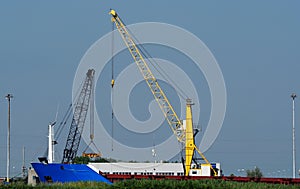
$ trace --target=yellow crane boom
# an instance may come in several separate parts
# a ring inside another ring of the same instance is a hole
[[[119,17],[115,10],[110,10],[109,14],[112,16],[112,22],[114,22],[121,36],[140,71],[144,79],[149,87],[151,91],[170,127],[173,132],[177,138],[178,141],[185,143],[185,175],[188,177],[191,166],[193,156],[195,149],[199,153],[206,163],[209,164],[215,175],[217,175],[216,171],[212,167],[208,161],[196,146],[194,143],[194,136],[192,120],[192,111],[191,106],[192,104],[191,99],[187,99],[186,108],[186,124],[185,129],[182,122],[178,117],[167,97],[163,91],[160,86],[143,57],[134,40],[128,31],[126,27]]]

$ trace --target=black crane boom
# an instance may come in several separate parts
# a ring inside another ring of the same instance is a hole
[[[95,70],[93,69],[89,69],[86,75],[86,77],[83,86],[76,102],[73,107],[74,108],[74,112],[73,117],[68,136],[65,148],[63,152],[63,158],[62,163],[71,163],[75,157],[76,157],[79,146],[84,125],[86,119],[89,106],[90,102],[91,94],[93,89],[94,77]]]

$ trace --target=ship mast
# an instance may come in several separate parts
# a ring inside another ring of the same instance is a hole
[[[53,128],[56,122],[52,122],[54,123],[50,123],[48,126],[48,163],[53,163],[54,159],[54,144],[56,144],[56,141],[54,141],[54,133]]]

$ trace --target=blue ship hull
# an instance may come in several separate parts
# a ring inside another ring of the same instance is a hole
[[[111,182],[101,175],[96,172],[85,164],[67,164],[53,163],[49,164],[37,163],[31,163],[41,182],[59,182],[63,183],[68,182],[92,181],[99,182],[104,182],[110,184],[111,184]]]

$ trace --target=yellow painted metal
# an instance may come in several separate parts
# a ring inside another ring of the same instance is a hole
[[[112,88],[113,88],[115,81],[113,78],[111,81],[111,84]]]
[[[214,176],[218,176],[218,174],[214,168],[212,167],[211,163],[207,160],[203,154],[197,147],[198,146],[194,146],[194,148],[200,155],[206,163],[210,165],[210,169],[213,171],[214,175]]]
[[[186,121],[185,140],[185,175],[188,176],[190,170],[195,147],[194,142],[193,124],[192,117],[192,107],[191,109],[192,104],[191,99],[187,99],[186,106]]]
[[[142,75],[150,89],[156,100],[165,117],[173,132],[176,136],[179,141],[184,142],[184,129],[182,126],[182,122],[181,122],[166,96],[161,88],[158,83],[156,79],[152,73],[148,65],[142,56],[134,41],[125,26],[117,15],[117,13],[113,10],[111,10],[110,13],[112,16],[112,20],[115,24],[124,41],[130,52]]]
[[[82,153],[83,158],[84,157],[87,157],[92,158],[99,157],[102,155],[99,153]]]
[[[111,9],[109,13],[110,14],[114,17],[118,16],[117,15],[115,11],[116,10]]]
[[[129,50],[143,77],[150,89],[153,95],[164,115],[171,129],[177,138],[178,141],[185,143],[186,152],[185,163],[186,174],[188,176],[191,165],[192,159],[195,149],[201,156],[210,166],[216,175],[215,171],[207,160],[197,147],[195,146],[194,141],[193,129],[192,118],[191,100],[187,98],[186,111],[186,128],[184,128],[182,122],[178,117],[176,113],[170,103],[151,71],[148,65],[141,54],[133,39],[129,33],[126,27],[121,20],[117,14],[115,10],[110,10],[109,14],[113,15],[112,16],[112,22],[114,22],[122,38]]]

